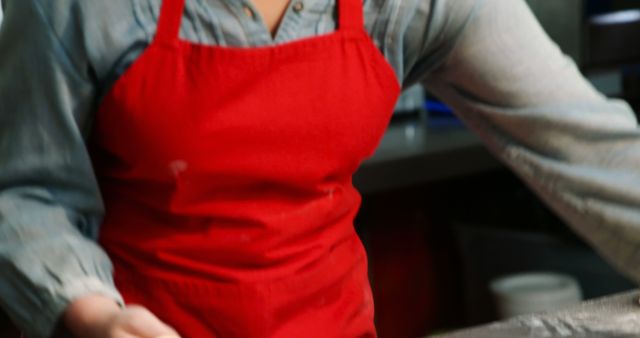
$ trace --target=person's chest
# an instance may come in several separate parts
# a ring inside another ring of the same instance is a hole
[[[89,63],[87,67],[96,80],[99,96],[103,95],[110,87],[137,59],[153,40],[155,36],[162,3],[169,0],[111,0],[107,2],[99,0],[58,0],[45,3],[43,9],[49,16],[53,30],[59,34],[75,64]],[[283,10],[276,34],[272,36],[264,20],[251,0],[186,0],[179,31],[180,39],[193,43],[214,46],[249,48],[277,45],[336,32],[339,15],[337,8],[340,1],[355,1],[351,0],[290,0]],[[362,5],[365,29],[373,42],[396,72],[400,82],[423,49],[426,28],[431,26],[429,19],[434,0],[363,0]]]
[[[224,46],[251,47],[278,44],[308,37],[330,33],[336,29],[337,15],[336,2],[341,0],[275,0],[271,7],[268,0],[186,0],[183,21],[181,27],[181,37],[194,42]],[[152,26],[159,13],[161,0],[133,0],[135,14],[141,24],[147,27]],[[363,6],[365,19],[370,32],[379,20],[385,17],[391,19],[393,8],[382,8],[383,1],[367,0]]]

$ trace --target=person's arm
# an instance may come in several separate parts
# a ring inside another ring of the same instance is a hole
[[[160,336],[178,336],[174,330],[141,306],[124,306],[122,298],[113,285],[111,264],[106,254],[95,242],[103,212],[102,203],[85,144],[91,129],[92,116],[96,106],[98,88],[104,91],[121,71],[116,60],[129,64],[141,51],[130,47],[148,36],[138,25],[131,10],[130,0],[95,1],[67,0],[5,0],[6,16],[0,34],[0,306],[30,338],[49,337],[57,326],[65,326],[78,338],[108,338],[117,337],[154,338]]]
[[[51,28],[39,3],[32,0],[16,0],[5,3],[6,15],[0,33],[0,304],[14,322],[30,337],[48,337],[65,309],[71,301],[87,295],[102,295],[116,305],[123,302],[112,282],[110,261],[95,242],[103,208],[84,142],[90,128],[89,115],[94,107],[95,86],[87,65],[72,57]]]
[[[70,57],[47,21],[43,10],[36,1],[10,1],[5,4],[6,16],[0,34],[0,303],[14,322],[30,337],[46,337],[50,335],[62,313],[71,301],[85,295],[101,295],[122,305],[122,299],[114,287],[111,276],[111,265],[107,257],[94,241],[103,210],[84,140],[89,128],[89,112],[93,110],[95,90],[87,68]]]
[[[458,29],[450,32],[451,50],[438,69],[425,78],[424,83],[431,91],[451,106],[470,128],[476,132],[497,157],[513,170],[553,209],[615,266],[636,282],[640,282],[640,145],[640,132],[634,113],[626,103],[618,100],[609,100],[594,90],[574,65],[545,34],[523,0],[462,0],[463,3],[474,2],[474,8]],[[448,11],[456,12],[455,1],[449,1]]]

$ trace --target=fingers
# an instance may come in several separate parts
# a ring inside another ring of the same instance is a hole
[[[180,338],[177,332],[171,327],[163,322],[145,308],[133,305],[128,307],[125,311],[129,312],[128,315],[130,320],[127,321],[126,328],[127,331],[137,336],[144,338]]]

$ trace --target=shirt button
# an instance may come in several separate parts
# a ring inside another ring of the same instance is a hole
[[[247,5],[243,5],[243,10],[244,12],[248,17],[253,19],[254,17],[254,13],[252,9]]]
[[[304,6],[303,2],[299,1],[297,1],[293,6],[293,10],[297,13],[301,12],[304,8]]]

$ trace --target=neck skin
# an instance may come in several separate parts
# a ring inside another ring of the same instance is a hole
[[[262,18],[267,28],[273,37],[276,35],[278,27],[288,7],[290,0],[252,0],[251,2],[257,10]]]

